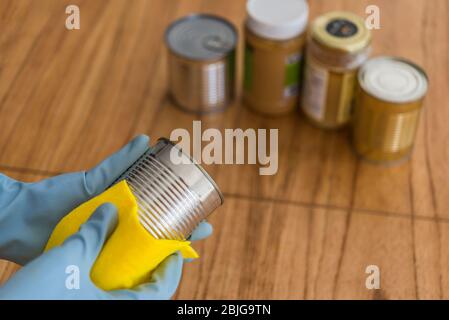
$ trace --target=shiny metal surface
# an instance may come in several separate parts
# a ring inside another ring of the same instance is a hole
[[[223,203],[223,197],[216,184],[203,169],[177,147],[167,139],[160,139],[155,146],[151,148],[130,168],[125,172],[119,180],[126,179],[131,190],[137,199],[140,222],[156,239],[186,240],[197,225]],[[171,156],[172,151],[182,160],[178,165],[173,162]]]
[[[166,33],[166,44],[168,48],[168,67],[169,91],[175,103],[183,109],[197,113],[208,113],[225,109],[234,97],[235,77],[235,67],[237,36],[237,31],[230,23],[223,19],[214,16],[201,14],[189,16],[176,21],[169,27]]]
[[[171,51],[179,56],[192,60],[205,61],[212,61],[222,58],[234,50],[237,42],[237,33],[233,25],[221,17],[205,14],[193,14],[177,20],[169,26],[166,32],[165,38],[167,46]]]

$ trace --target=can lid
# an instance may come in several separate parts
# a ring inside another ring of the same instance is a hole
[[[305,31],[307,25],[309,10],[306,0],[248,0],[247,7],[248,18],[247,23],[248,28],[257,35],[275,40],[287,40],[296,37]]]
[[[323,46],[333,49],[348,53],[356,53],[368,47],[371,42],[371,31],[366,27],[365,22],[362,18],[355,14],[350,12],[340,11],[334,11],[320,16],[313,21],[311,28],[311,37]]]
[[[394,103],[405,103],[415,101],[421,99],[426,93],[428,89],[428,79],[425,72],[419,67],[413,63],[403,59],[394,57],[389,57],[381,56],[370,60],[363,65],[359,72],[359,82],[361,86],[366,92],[379,99]]]
[[[225,56],[235,48],[237,41],[237,31],[233,25],[225,19],[211,15],[205,14],[193,14],[175,21],[168,27],[165,37],[168,48],[178,55],[188,59],[204,61],[216,60]]]

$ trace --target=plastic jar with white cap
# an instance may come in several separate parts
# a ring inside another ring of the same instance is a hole
[[[245,54],[243,99],[245,104],[255,111],[270,115],[276,115],[288,113],[295,109],[298,105],[303,53],[306,39],[305,35],[308,19],[308,3],[304,0],[248,0],[247,5],[247,18],[245,28]]]

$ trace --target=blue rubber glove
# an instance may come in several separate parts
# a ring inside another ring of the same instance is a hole
[[[117,213],[114,205],[107,203],[98,208],[86,223],[81,227],[79,232],[69,238],[60,246],[56,247],[37,258],[21,269],[0,289],[0,299],[81,299],[85,300],[96,299],[170,299],[177,289],[181,278],[183,262],[181,255],[177,253],[169,257],[157,267],[148,283],[139,286],[131,290],[104,291],[95,286],[90,279],[90,271],[107,238],[115,228],[117,221]],[[206,222],[201,224],[191,236],[195,239],[201,239],[209,235],[212,230],[210,225]]]
[[[153,273],[148,283],[139,286],[130,290],[104,291],[94,285],[90,278],[91,269],[106,240],[116,227],[117,221],[117,213],[114,205],[107,203],[98,208],[81,228],[79,232],[69,238],[60,246],[56,247],[40,256],[18,271],[0,290],[0,299],[65,299],[81,299],[85,300],[98,299],[149,299],[153,300],[170,299],[177,289],[181,278],[183,262],[181,255],[177,253],[164,260]],[[202,222],[192,234],[191,241],[200,240],[212,234],[212,226],[206,222]]]
[[[53,230],[59,221],[76,207],[102,192],[108,187],[148,149],[149,138],[145,136],[138,136],[121,150],[104,161],[90,171],[66,174],[58,176],[35,183],[25,183],[16,181],[0,174],[0,258],[12,261],[23,265],[41,254]]]

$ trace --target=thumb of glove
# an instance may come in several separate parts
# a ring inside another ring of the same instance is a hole
[[[83,224],[78,232],[67,239],[62,246],[62,250],[69,252],[73,256],[77,256],[91,267],[94,263],[108,237],[113,233],[118,221],[117,209],[112,203],[105,203],[97,208],[85,224]]]
[[[119,151],[100,163],[92,169],[86,172],[85,177],[85,188],[88,194],[92,196],[96,195],[104,191],[108,187],[140,157],[142,156],[149,147],[149,137],[144,135],[139,135]]]

